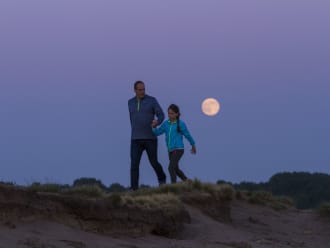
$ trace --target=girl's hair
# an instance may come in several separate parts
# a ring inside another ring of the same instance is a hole
[[[177,132],[181,132],[181,129],[179,124],[180,120],[180,111],[179,107],[175,104],[171,104],[168,108],[168,110],[171,110],[177,114],[178,114],[177,117]]]

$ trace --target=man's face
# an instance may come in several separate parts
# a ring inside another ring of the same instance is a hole
[[[137,84],[135,89],[134,90],[137,97],[137,98],[141,98],[140,99],[144,97],[145,95],[145,85],[142,83],[138,83],[140,84]]]

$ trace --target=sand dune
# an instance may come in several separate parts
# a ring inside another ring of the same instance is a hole
[[[152,235],[152,229],[145,228],[146,232],[131,232],[129,227],[126,232],[105,232],[86,228],[75,224],[81,222],[76,215],[68,214],[58,199],[47,196],[48,201],[46,205],[39,204],[45,200],[44,196],[32,194],[20,189],[5,188],[1,187],[0,194],[1,221],[0,226],[0,248],[23,247],[46,248],[73,248],[101,248],[114,247],[133,248],[152,247],[169,248],[190,247],[251,248],[271,247],[300,248],[330,248],[330,220],[320,217],[314,212],[310,210],[298,210],[292,207],[284,210],[275,210],[269,207],[251,204],[243,200],[234,200],[230,202],[230,220],[221,220],[216,215],[208,214],[208,210],[200,207],[201,205],[183,203],[184,212],[190,216],[179,219],[177,223],[182,223],[182,227],[178,230],[170,238],[166,235]],[[127,227],[134,225],[134,220],[127,220]],[[54,212],[46,214],[44,207]],[[75,223],[69,218],[77,218]],[[35,210],[38,205],[40,212]],[[176,224],[176,219],[171,221]],[[55,219],[54,216],[62,216]],[[179,217],[174,215],[173,219]],[[150,226],[154,225],[150,221]],[[156,221],[164,221],[160,219]],[[118,227],[123,228],[123,225]]]

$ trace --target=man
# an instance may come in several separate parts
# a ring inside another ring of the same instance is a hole
[[[158,178],[159,185],[166,183],[166,176],[161,165],[158,161],[157,154],[157,148],[158,144],[157,137],[153,134],[151,125],[156,126],[162,123],[164,119],[164,113],[155,97],[145,94],[145,84],[141,81],[136,81],[134,84],[134,88],[135,96],[128,101],[128,105],[131,125],[131,144],[130,148],[131,166],[131,190],[137,190],[139,186],[139,167],[142,154],[144,150],[146,150],[150,164],[151,164]],[[156,115],[157,119],[154,119]]]

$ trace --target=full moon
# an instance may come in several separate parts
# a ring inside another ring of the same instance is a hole
[[[216,115],[218,113],[220,109],[220,105],[218,101],[216,99],[212,98],[206,98],[202,103],[201,107],[202,111],[205,115],[212,116]]]

